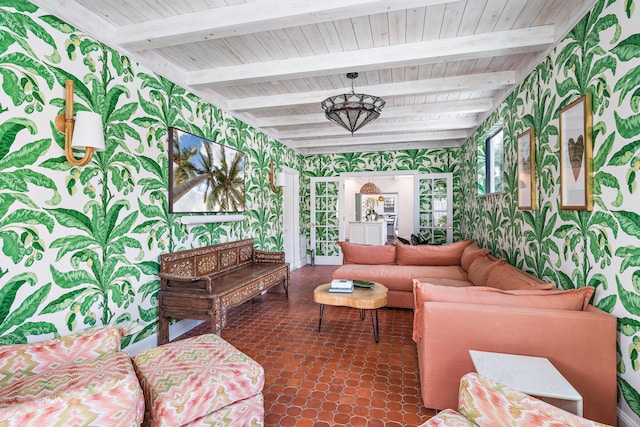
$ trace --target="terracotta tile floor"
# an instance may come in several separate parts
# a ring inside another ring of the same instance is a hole
[[[327,306],[323,318],[322,332],[318,333],[319,306],[313,302],[313,290],[319,284],[328,282],[335,266],[306,266],[292,272],[289,299],[277,289],[229,311],[227,327],[222,332],[223,338],[263,365],[266,373],[265,391],[265,426],[417,426],[434,415],[434,411],[423,407],[420,395],[416,348],[411,338],[412,328],[412,310],[385,308],[379,310],[380,343],[375,344],[369,314],[363,322],[357,309]],[[180,338],[209,332],[209,323],[203,323]]]

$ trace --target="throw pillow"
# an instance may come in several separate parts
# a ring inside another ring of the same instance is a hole
[[[433,266],[441,266],[460,265],[460,258],[465,247],[472,243],[470,239],[446,245],[421,245],[417,246],[409,245],[396,245],[397,251],[397,264],[402,265]]]
[[[505,259],[503,258],[496,260],[491,260],[488,256],[484,255],[476,258],[471,264],[468,271],[468,279],[476,286],[487,286],[488,281],[488,277],[492,269],[500,265],[505,263]]]
[[[461,264],[464,269],[468,272],[471,264],[479,257],[485,255],[489,253],[488,249],[484,248],[481,249],[475,241],[473,243],[465,247],[462,253],[461,258]]]
[[[343,264],[354,264],[377,265],[391,265],[395,264],[396,258],[396,249],[395,245],[372,245],[358,244],[346,242],[338,242],[343,254]]]
[[[520,289],[524,290],[539,289],[553,289],[554,285],[551,283],[547,283],[526,273],[523,271],[509,264],[505,263],[490,270],[487,281],[487,286],[503,290],[515,290]]]

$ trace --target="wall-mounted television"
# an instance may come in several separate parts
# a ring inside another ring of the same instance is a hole
[[[243,152],[174,127],[169,127],[169,212],[174,213],[207,213],[242,212],[245,208],[245,156]]]

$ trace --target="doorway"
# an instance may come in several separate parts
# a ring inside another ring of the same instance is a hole
[[[288,167],[283,167],[283,171],[285,178],[285,185],[283,188],[283,247],[285,255],[285,261],[290,264],[291,271],[302,266],[300,251],[300,225],[299,176],[299,171]]]

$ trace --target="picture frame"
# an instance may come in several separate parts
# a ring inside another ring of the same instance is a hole
[[[535,137],[533,128],[529,128],[517,136],[517,168],[518,190],[518,208],[522,210],[536,210],[536,204],[535,166]]]
[[[592,210],[592,113],[591,94],[587,93],[564,107],[560,112],[559,118],[560,124],[560,187],[561,209],[572,210]]]
[[[175,127],[169,127],[169,189],[168,200],[170,213],[232,213],[243,212],[245,208],[245,154],[238,150],[190,133]]]

